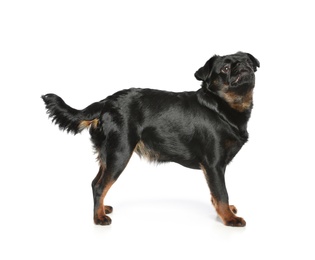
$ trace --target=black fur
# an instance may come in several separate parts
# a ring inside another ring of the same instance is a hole
[[[65,130],[74,134],[81,132],[84,129],[79,127],[80,123],[84,120],[92,120],[96,118],[100,117],[100,114],[103,104],[102,102],[96,102],[92,104],[86,108],[82,110],[78,110],[74,109],[69,106],[58,96],[54,94],[47,94],[42,96],[42,98],[46,104],[46,108],[50,117],[51,117],[53,122],[54,122],[59,126],[61,130]]]
[[[152,161],[161,162],[174,162],[193,169],[202,169],[206,177],[211,193],[213,203],[224,224],[234,226],[244,226],[246,221],[236,216],[236,207],[228,205],[228,196],[225,184],[224,175],[226,167],[248,139],[247,124],[252,108],[252,94],[255,82],[254,72],[259,65],[258,60],[249,54],[240,52],[233,55],[222,56],[214,56],[202,67],[195,73],[195,77],[202,82],[202,88],[197,91],[179,93],[147,89],[129,89],[120,91],[81,110],[77,110],[70,107],[59,97],[53,94],[42,95],[49,115],[61,129],[75,134],[90,126],[91,139],[98,154],[100,169],[98,174],[92,183],[94,202],[94,223],[105,225],[110,224],[111,220],[106,214],[112,211],[111,206],[103,206],[103,200],[108,190],[125,168],[131,156],[134,151],[140,155]]]

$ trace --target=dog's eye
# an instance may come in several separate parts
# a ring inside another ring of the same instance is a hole
[[[230,70],[230,65],[225,65],[221,70],[221,72],[226,73],[228,73]]]

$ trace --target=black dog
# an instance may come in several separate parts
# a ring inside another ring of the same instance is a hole
[[[152,161],[161,162],[174,162],[193,169],[201,169],[204,173],[211,192],[213,205],[225,225],[234,226],[245,226],[246,222],[241,218],[235,215],[237,211],[234,206],[229,205],[228,195],[225,183],[225,170],[227,165],[238,152],[248,139],[247,126],[253,104],[252,99],[255,82],[254,72],[259,65],[259,61],[250,54],[239,52],[233,55],[221,56],[214,56],[202,67],[195,73],[195,77],[202,82],[202,88],[195,92],[186,92],[178,93],[147,89],[134,89],[122,90],[98,102],[94,103],[82,110],[77,110],[70,107],[57,95],[49,94],[42,96],[48,113],[53,120],[61,129],[76,134],[89,127],[92,141],[98,156],[100,167],[98,174],[92,183],[94,202],[94,224],[107,225],[111,224],[111,220],[106,214],[112,213],[112,207],[103,205],[103,201],[109,189],[125,168],[133,152]]]

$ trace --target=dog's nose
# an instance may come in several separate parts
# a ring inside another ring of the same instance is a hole
[[[245,68],[246,67],[246,63],[240,61],[236,63],[236,68],[239,70],[241,70]]]
[[[250,67],[248,63],[246,62],[242,62],[240,61],[236,63],[236,68],[239,70],[243,70],[248,68],[249,67]]]

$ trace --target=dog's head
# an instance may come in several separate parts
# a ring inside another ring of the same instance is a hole
[[[255,78],[254,73],[260,65],[259,61],[255,57],[248,53],[239,52],[233,55],[219,56],[216,55],[207,61],[205,65],[194,74],[197,79],[202,81],[202,86],[205,92],[211,92],[217,95],[227,102],[231,107],[241,112],[252,107],[252,93],[255,83]]]

